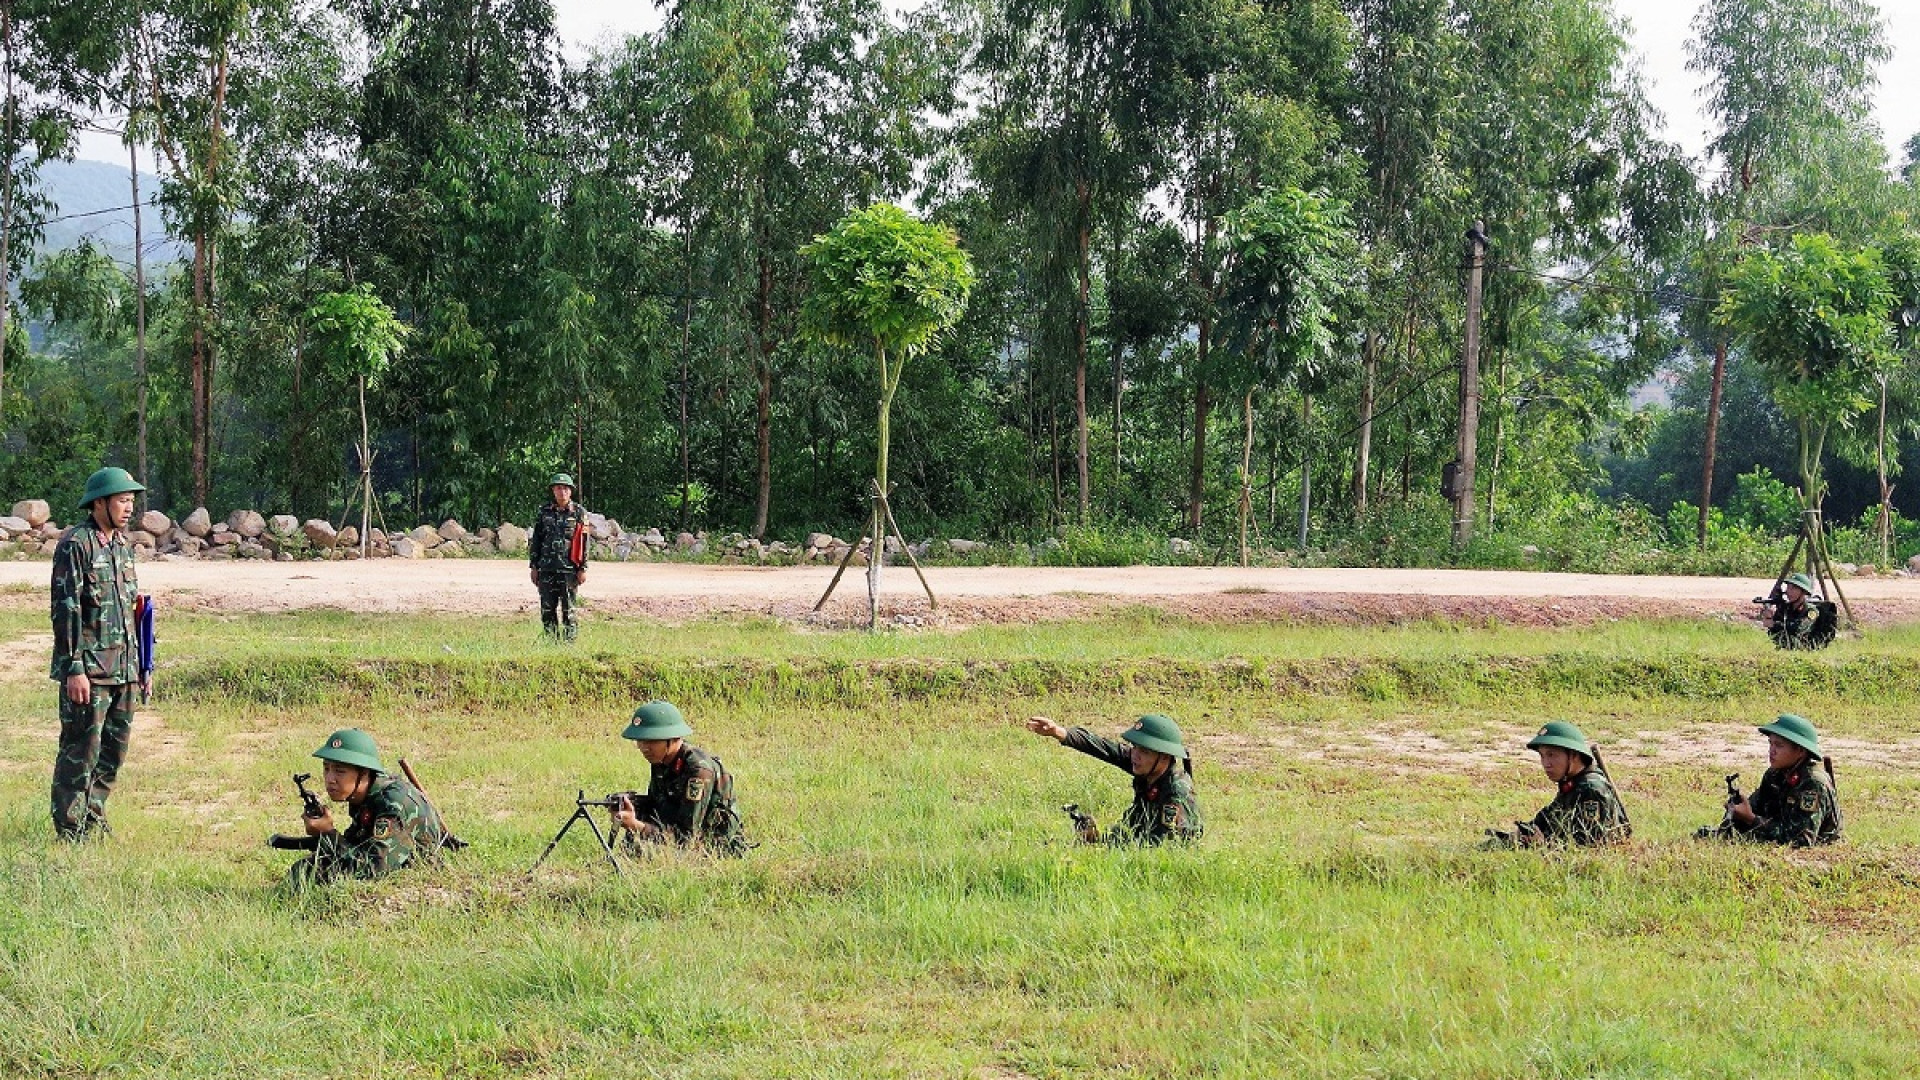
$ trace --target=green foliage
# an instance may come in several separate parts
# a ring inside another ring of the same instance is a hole
[[[368,389],[376,389],[379,379],[402,350],[411,329],[398,320],[391,308],[377,296],[369,285],[363,283],[350,291],[322,294],[307,313],[315,347],[348,377],[366,379]]]
[[[1729,274],[1729,289],[1718,307],[1717,318],[1743,341],[1750,355],[1765,371],[1782,410],[1800,425],[1802,493],[1807,505],[1817,506],[1821,495],[1820,460],[1827,431],[1833,424],[1844,425],[1874,405],[1870,389],[1890,358],[1892,294],[1877,250],[1846,250],[1824,234],[1795,235],[1784,253],[1760,250],[1749,255]]]
[[[884,367],[888,354],[909,358],[924,351],[961,316],[975,279],[971,263],[951,229],[920,222],[896,205],[881,203],[853,213],[801,250],[812,266],[812,285],[803,313],[809,333],[825,343],[855,350],[874,349]]]
[[[1336,331],[1355,285],[1352,271],[1357,252],[1347,205],[1322,193],[1287,188],[1261,196],[1225,217],[1223,239],[1233,252],[1222,297],[1229,337],[1250,357],[1255,383],[1271,386],[1295,377],[1310,387],[1324,379],[1324,366],[1335,358],[1340,338]]]

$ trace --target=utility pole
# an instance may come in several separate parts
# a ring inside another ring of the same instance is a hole
[[[1457,452],[1447,493],[1454,505],[1452,536],[1454,548],[1463,548],[1471,539],[1473,530],[1477,429],[1480,400],[1478,372],[1482,299],[1482,281],[1487,245],[1484,222],[1476,220],[1466,235],[1469,245],[1469,254],[1464,353],[1460,384],[1460,413]]]

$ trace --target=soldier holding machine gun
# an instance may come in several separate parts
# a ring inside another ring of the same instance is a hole
[[[1762,606],[1767,632],[1777,648],[1792,650],[1816,650],[1831,644],[1836,635],[1838,618],[1836,605],[1818,596],[1816,583],[1806,574],[1796,572],[1782,578],[1769,596],[1755,598],[1754,603]]]
[[[677,708],[666,701],[652,701],[637,708],[622,736],[632,741],[651,766],[648,788],[644,795],[629,793],[613,796],[613,823],[623,831],[629,851],[642,844],[670,843],[683,846],[698,846],[724,855],[742,855],[749,847],[734,801],[732,779],[718,758],[684,741],[694,733]]]

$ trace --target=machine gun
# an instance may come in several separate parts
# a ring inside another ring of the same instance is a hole
[[[584,791],[579,790],[576,797],[576,808],[528,872],[529,878],[542,865],[575,823],[585,820],[599,843],[605,857],[618,874],[623,872],[612,848],[611,829],[604,834],[589,811],[592,808],[618,809],[631,808],[636,815],[646,816],[651,808],[647,794],[640,792],[615,792],[602,799],[589,800],[585,798]]]

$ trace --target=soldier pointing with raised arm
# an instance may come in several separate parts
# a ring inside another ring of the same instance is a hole
[[[123,469],[110,467],[92,473],[79,506],[89,515],[62,535],[54,554],[50,594],[54,643],[50,676],[59,683],[59,747],[52,780],[51,813],[57,836],[73,842],[108,832],[105,806],[127,752],[134,709],[134,693],[142,687],[137,646],[136,606],[138,595],[133,548],[125,533],[137,492],[146,490]]]
[[[1076,834],[1086,843],[1114,845],[1156,845],[1168,840],[1195,841],[1205,832],[1191,778],[1191,760],[1177,723],[1162,714],[1143,714],[1118,740],[1104,738],[1082,727],[1067,728],[1041,715],[1027,720],[1028,730],[1131,773],[1135,798],[1122,820],[1102,836],[1092,818],[1071,808]]]

